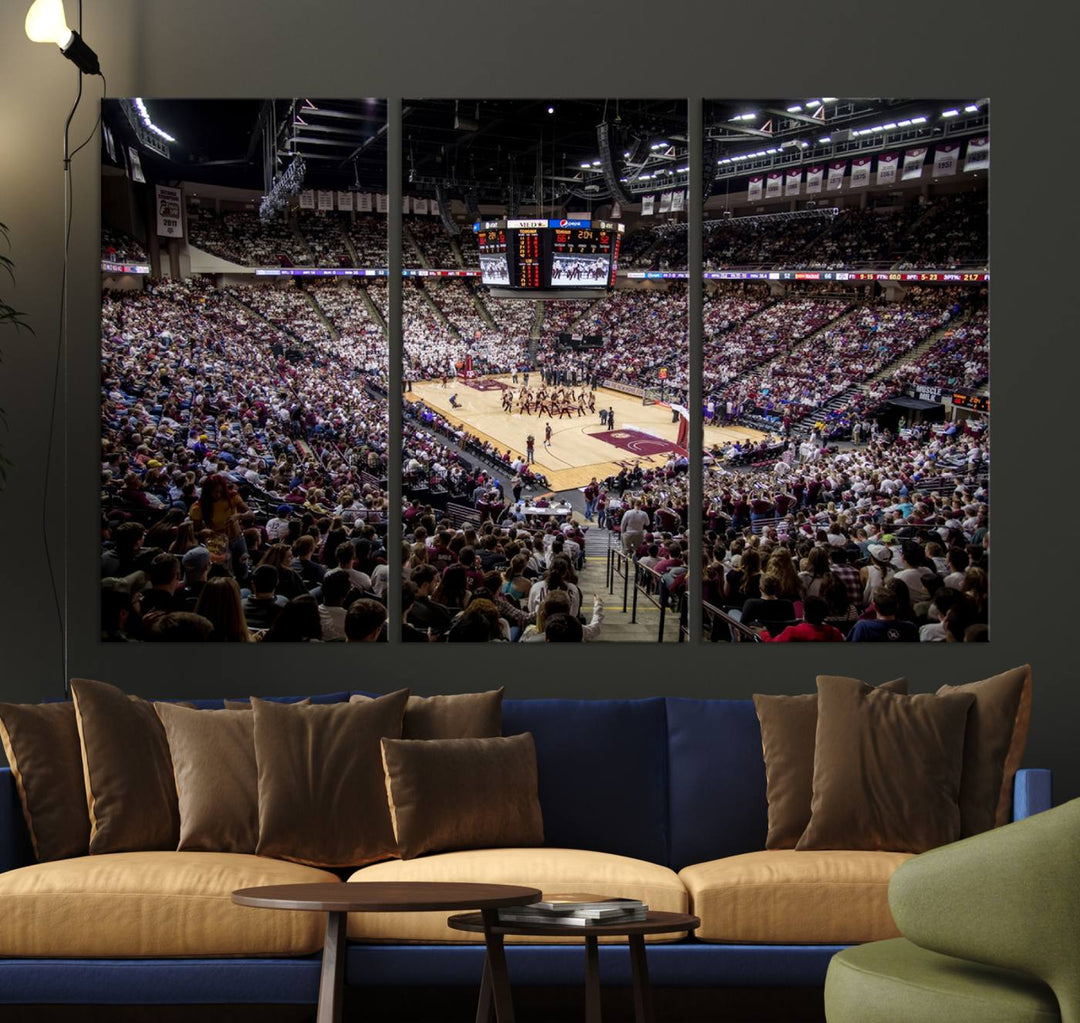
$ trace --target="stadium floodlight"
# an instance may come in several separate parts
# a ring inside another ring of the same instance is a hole
[[[601,160],[597,160],[592,162],[592,167],[597,167],[601,166]]]
[[[729,119],[729,122],[748,121],[754,120],[758,117],[757,113],[750,112],[738,115],[737,115]]]
[[[918,117],[912,118],[912,124],[922,124],[926,123],[927,119],[925,116],[920,116]]]
[[[824,104],[834,103],[838,101],[838,98],[823,97],[821,101]]]
[[[24,26],[26,34],[31,41],[45,43],[52,42],[58,46],[65,57],[75,63],[81,72],[92,75],[101,75],[98,57],[77,32],[68,27],[65,15],[62,0],[34,0],[26,15]]]
[[[796,104],[786,108],[788,113],[800,113],[803,109],[801,105]]]
[[[553,106],[549,106],[547,109],[548,114],[554,114],[555,110]]]
[[[959,110],[954,108],[946,110],[939,115],[943,118],[951,118],[959,116]]]
[[[977,104],[970,104],[964,107],[965,112],[972,113],[978,112],[979,108]]]
[[[819,106],[821,102],[817,99],[811,99],[806,101],[806,106],[807,108]]]
[[[911,125],[911,119],[905,119],[898,122],[898,127],[906,127]]]
[[[883,125],[883,130],[891,130],[897,128],[898,126],[896,122],[890,122]]]
[[[134,98],[134,104],[140,115],[141,120],[146,128],[168,142],[175,142],[176,139],[152,122],[144,102],[141,98]]]
[[[591,169],[592,165],[592,164],[588,162],[584,162],[579,166],[583,169],[587,169],[585,170]]]
[[[823,144],[831,142],[831,136],[825,136],[818,139],[819,144]]]

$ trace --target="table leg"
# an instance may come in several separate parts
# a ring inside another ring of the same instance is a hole
[[[585,1015],[586,1023],[601,1023],[601,1000],[599,970],[598,942],[596,936],[588,935],[585,939],[586,966],[585,971]]]
[[[653,1017],[651,988],[649,978],[644,937],[640,934],[629,935],[629,946],[632,963],[635,1023],[652,1023]]]
[[[496,1016],[498,1023],[514,1023],[514,1012],[505,955],[503,936],[494,932],[493,928],[498,924],[497,910],[482,910],[487,954],[487,961]]]
[[[494,1011],[490,965],[488,957],[485,951],[483,970],[475,1023],[491,1023]]]
[[[317,1023],[341,1023],[343,1012],[343,985],[345,961],[347,912],[328,912],[324,944],[317,1015]]]

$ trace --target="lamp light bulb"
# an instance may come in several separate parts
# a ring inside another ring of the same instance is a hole
[[[62,0],[34,0],[25,18],[25,31],[30,40],[37,42],[53,42],[63,50],[72,42],[73,31],[67,26]]]

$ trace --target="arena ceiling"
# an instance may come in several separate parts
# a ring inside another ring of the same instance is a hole
[[[176,140],[167,143],[148,131],[127,100],[107,100],[103,106],[105,122],[124,145],[139,145],[140,159],[159,181],[171,178],[215,185],[265,190],[267,165],[272,161],[278,173],[297,155],[303,155],[307,168],[305,183],[309,187],[386,190],[386,101],[370,99],[334,100],[300,98],[271,100],[145,100],[145,110],[154,124]]]

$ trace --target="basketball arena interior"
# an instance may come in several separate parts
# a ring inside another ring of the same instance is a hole
[[[962,642],[988,639],[989,463],[988,100],[792,98],[705,102],[703,139],[691,139],[684,100],[406,100],[402,103],[400,209],[390,210],[386,104],[378,100],[105,100],[102,123],[102,638],[112,641],[668,642]],[[389,223],[401,215],[401,265],[389,261]],[[692,161],[704,161],[704,195],[691,191]],[[389,578],[390,547],[399,545],[403,579]],[[694,204],[705,218],[701,238],[688,234]],[[391,306],[391,278],[402,280],[400,315]],[[401,506],[390,500],[392,476],[400,480]]]

